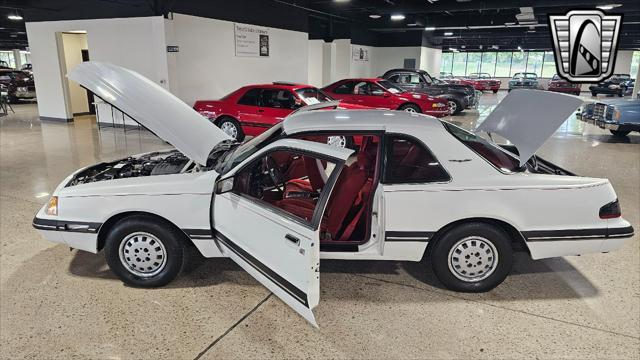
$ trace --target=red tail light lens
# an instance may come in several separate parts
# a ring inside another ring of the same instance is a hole
[[[601,207],[599,211],[599,217],[602,219],[607,219],[616,218],[621,216],[621,210],[620,208],[618,199],[616,199],[616,200]]]

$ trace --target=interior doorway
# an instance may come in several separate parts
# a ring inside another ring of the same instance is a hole
[[[76,83],[68,81],[67,74],[76,66],[80,63],[89,60],[89,52],[87,38],[87,32],[82,30],[75,30],[73,31],[61,32],[57,34],[61,73],[63,81],[67,109],[69,113],[73,114],[74,120],[79,116],[95,114],[95,108],[93,104],[93,94],[87,91]]]

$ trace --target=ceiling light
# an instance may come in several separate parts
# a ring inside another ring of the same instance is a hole
[[[19,21],[19,20],[23,20],[23,17],[16,13],[12,14],[11,14],[6,17],[10,20]]]
[[[595,6],[598,8],[602,10],[610,10],[614,8],[620,7],[622,5],[620,4],[606,4],[608,5],[603,5]]]
[[[410,23],[408,24],[407,25],[407,26],[412,27],[414,27],[418,25],[417,23]]]
[[[376,14],[372,14],[368,16],[373,19],[377,19],[381,18],[381,15]]]
[[[453,34],[453,32],[446,32],[445,31],[444,36],[452,36]]]
[[[390,19],[395,21],[404,20],[405,18],[405,16],[401,14],[394,14],[390,16]]]
[[[453,52],[460,52],[455,48],[450,47],[449,50]]]
[[[523,48],[522,50],[521,46],[519,46],[517,47],[519,51],[523,52]]]
[[[334,0],[334,2],[339,3],[343,3],[351,1],[349,0]]]
[[[424,30],[427,31],[433,31],[437,29],[434,27],[425,27]]]

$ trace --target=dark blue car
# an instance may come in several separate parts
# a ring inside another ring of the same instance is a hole
[[[640,132],[640,99],[612,99],[586,104],[583,108],[580,118],[582,121],[596,125],[604,129],[608,129],[615,136],[626,136],[632,131]]]

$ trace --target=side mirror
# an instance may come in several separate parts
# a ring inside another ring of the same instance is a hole
[[[230,178],[223,179],[218,181],[215,186],[215,193],[218,194],[222,194],[230,191],[233,190],[234,184],[234,177],[228,177]]]

